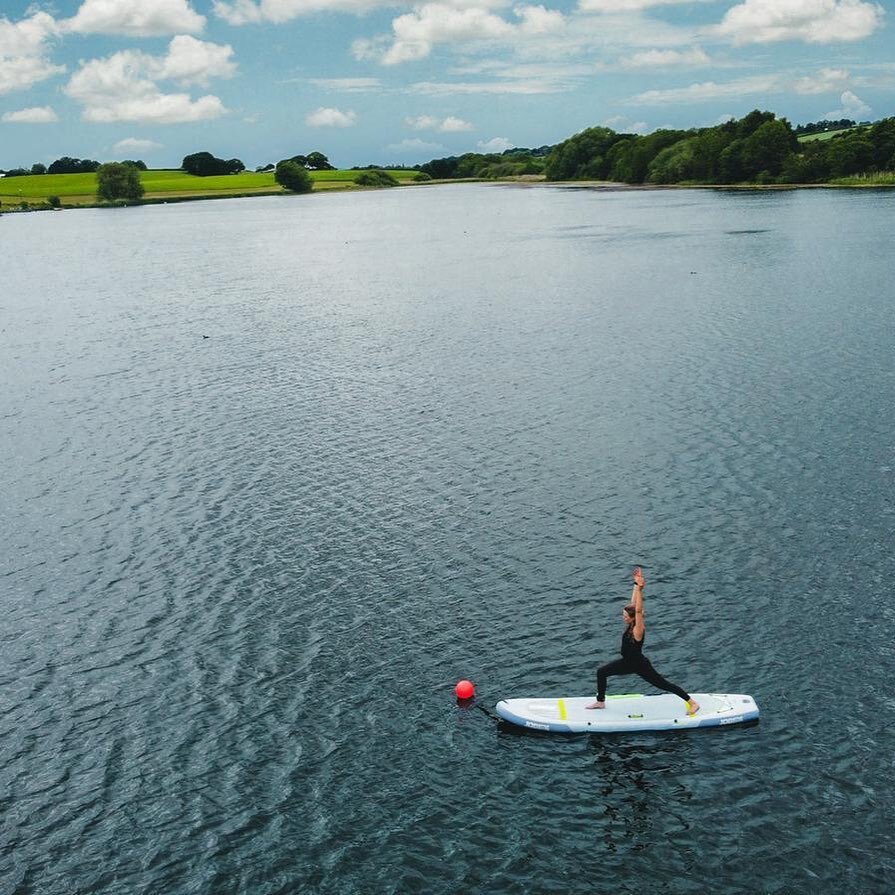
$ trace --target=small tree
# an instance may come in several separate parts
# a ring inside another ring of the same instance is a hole
[[[184,157],[181,168],[188,173],[198,176],[218,176],[241,172],[246,168],[240,159],[235,158],[226,160],[215,157],[211,153],[203,151],[189,155]]]
[[[274,175],[276,182],[288,190],[298,193],[307,193],[313,189],[313,180],[305,167],[290,159],[284,159],[277,163]]]
[[[130,201],[138,201],[144,194],[144,189],[139,177],[139,171],[132,166],[116,162],[110,162],[100,166],[97,172],[97,180],[98,184],[97,197],[101,200],[111,202],[122,199]]]
[[[307,166],[315,170],[335,170],[335,168],[329,161],[325,155],[318,151],[310,152],[306,159]]]
[[[385,171],[376,169],[364,172],[355,177],[355,183],[360,186],[381,187],[391,187],[399,185],[399,181],[392,175]]]

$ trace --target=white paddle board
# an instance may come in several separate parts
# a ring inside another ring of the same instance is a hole
[[[701,706],[696,714],[688,715],[686,702],[674,694],[664,693],[659,695],[626,694],[606,697],[604,709],[585,709],[595,697],[521,698],[501,700],[496,707],[497,714],[505,720],[529,729],[562,733],[607,733],[639,731],[680,730],[740,724],[758,720],[759,708],[751,696],[739,694],[693,693],[692,698]]]

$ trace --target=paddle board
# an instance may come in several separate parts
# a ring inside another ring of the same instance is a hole
[[[701,707],[695,715],[688,714],[685,702],[674,694],[664,693],[657,695],[626,694],[607,697],[604,709],[585,709],[595,697],[519,698],[501,700],[496,707],[497,714],[507,721],[532,730],[565,733],[607,733],[639,731],[682,730],[747,723],[759,719],[759,708],[751,696],[739,694],[693,693],[692,697]]]

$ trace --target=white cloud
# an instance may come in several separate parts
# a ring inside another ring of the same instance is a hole
[[[105,34],[135,37],[150,37],[176,34],[201,32],[207,19],[194,11],[187,0],[85,0],[74,17],[61,23],[66,30],[84,34]]]
[[[120,51],[106,58],[88,61],[73,75],[64,92],[84,106],[83,119],[94,122],[148,122],[166,124],[214,119],[226,114],[227,110],[217,96],[207,95],[194,99],[187,93],[164,93],[155,82],[159,80],[172,80],[182,84],[205,84],[210,77],[228,77],[235,72],[235,64],[230,61],[232,48],[199,41],[184,34],[171,40],[167,56],[158,57],[132,50]]]
[[[413,117],[406,117],[405,122],[409,127],[418,130],[436,129],[439,124],[439,119],[433,116],[424,115]]]
[[[881,26],[884,12],[880,4],[858,0],[744,0],[744,2],[729,9],[719,25],[713,30],[737,44],[760,43],[795,40],[813,43],[824,43],[856,41],[868,36]]]
[[[708,55],[698,46],[687,50],[663,49],[665,50],[653,49],[635,53],[630,57],[622,61],[622,67],[629,69],[646,68],[654,69],[680,66],[685,67],[698,67],[708,65],[711,61]]]
[[[495,137],[488,141],[478,141],[477,147],[481,152],[488,153],[501,153],[514,147],[516,145],[504,137]]]
[[[555,83],[544,82],[539,79],[523,80],[514,80],[487,82],[418,82],[409,86],[409,92],[430,96],[455,95],[496,95],[505,94],[528,95],[550,94],[565,91],[568,87]]]
[[[315,127],[330,127],[345,128],[353,126],[356,122],[356,115],[354,111],[344,111],[334,108],[321,107],[310,113],[305,117],[305,122],[308,126]]]
[[[431,2],[416,6],[413,11],[397,17],[392,22],[392,45],[383,52],[381,39],[355,42],[355,55],[359,58],[380,58],[384,65],[393,65],[427,58],[436,44],[453,43],[471,43],[485,41],[510,41],[558,33],[566,27],[563,13],[540,6],[524,5],[516,6],[513,11],[520,21],[514,24],[480,6],[457,6],[441,2]]]
[[[438,129],[442,132],[451,133],[464,132],[473,130],[474,126],[469,122],[453,116],[449,116],[442,121]]]
[[[37,124],[52,123],[58,121],[58,116],[52,108],[48,107],[35,107],[27,108],[16,111],[3,113],[1,120],[5,123],[28,123]]]
[[[417,138],[403,140],[399,143],[390,145],[385,148],[389,151],[399,153],[419,153],[444,151],[445,147],[439,143],[429,142]]]
[[[695,103],[722,98],[740,97],[752,95],[781,92],[784,88],[778,75],[749,77],[719,84],[711,81],[692,84],[686,87],[647,91],[630,98],[629,102],[642,105],[661,105],[667,103]]]
[[[0,95],[14,91],[27,89],[39,82],[65,71],[65,67],[53,64],[49,59],[49,40],[59,34],[58,24],[51,16],[43,12],[37,12],[28,18],[15,23],[6,18],[0,18]]]
[[[192,84],[207,85],[210,79],[214,77],[230,78],[234,75],[237,68],[236,63],[232,61],[233,50],[230,46],[201,41],[187,35],[178,35],[171,40],[168,54],[164,59],[159,71],[158,77],[177,81],[184,85]]]
[[[342,92],[365,92],[379,90],[381,86],[381,82],[378,78],[366,77],[358,77],[356,78],[310,79],[310,83],[322,88]]]
[[[395,5],[393,0],[260,0],[256,3],[251,0],[214,0],[214,13],[232,25],[241,25],[264,22],[284,23],[299,17],[323,11],[364,12],[379,7]]]
[[[389,40],[388,35],[380,35],[373,38],[359,38],[353,41],[351,48],[352,55],[359,61],[380,61],[387,51]]]
[[[565,26],[565,19],[562,13],[556,10],[548,10],[543,5],[531,6],[523,5],[514,8],[514,12],[521,20],[519,28],[523,33],[529,35],[552,34],[562,31]]]
[[[642,121],[637,122],[633,121],[625,116],[617,115],[604,120],[602,124],[620,133],[646,134],[649,129],[647,123]]]
[[[862,119],[869,115],[872,111],[872,107],[859,98],[853,91],[845,90],[840,97],[841,108],[827,113],[822,117],[833,120],[841,118]]]
[[[130,138],[126,138],[117,142],[113,147],[113,151],[124,154],[133,153],[146,153],[155,151],[162,148],[162,144],[156,142],[148,139]]]
[[[795,91],[800,94],[807,95],[837,92],[844,89],[850,81],[850,74],[847,70],[839,69],[825,68],[812,75],[800,78],[794,84]]]
[[[449,116],[443,119],[428,115],[420,115],[422,116],[410,117],[405,118],[405,123],[410,127],[416,130],[436,130],[447,133],[455,133],[473,130],[474,126],[469,122],[453,116]]]
[[[13,57],[35,55],[42,55],[46,50],[46,43],[49,38],[57,34],[59,30],[56,21],[49,15],[42,12],[37,12],[30,17],[15,23],[4,17],[0,21],[0,57]]]
[[[436,43],[469,41],[507,37],[513,27],[500,17],[480,8],[457,9],[442,3],[428,3],[393,20],[394,43],[383,58],[383,64],[390,65],[427,58]]]

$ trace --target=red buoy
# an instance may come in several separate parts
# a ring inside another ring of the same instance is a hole
[[[456,696],[460,699],[468,699],[473,697],[475,693],[475,688],[472,682],[464,679],[458,682],[455,687]]]

